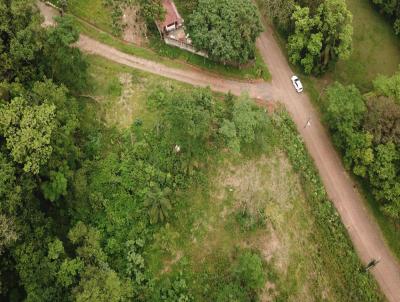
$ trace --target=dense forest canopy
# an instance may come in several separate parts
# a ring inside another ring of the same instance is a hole
[[[0,1],[0,59],[4,62],[0,68],[0,301],[156,301],[228,301],[249,302],[258,301],[262,292],[285,302],[293,292],[305,294],[286,273],[277,276],[274,259],[269,259],[257,249],[248,248],[246,240],[237,245],[216,247],[201,261],[190,259],[199,266],[193,269],[185,255],[176,265],[162,263],[162,256],[171,252],[171,244],[194,243],[193,232],[204,230],[193,223],[203,219],[204,213],[191,212],[195,194],[204,195],[214,203],[207,189],[209,184],[207,169],[219,160],[233,159],[251,161],[254,154],[263,160],[267,153],[280,149],[277,157],[285,159],[286,169],[292,176],[295,189],[277,186],[275,194],[288,196],[288,203],[280,206],[287,208],[293,207],[292,199],[304,199],[306,212],[301,212],[300,229],[306,224],[312,230],[301,239],[310,242],[310,255],[300,255],[295,250],[290,269],[298,271],[298,256],[303,258],[301,266],[313,271],[306,278],[311,290],[306,294],[321,300],[328,284],[333,300],[380,301],[381,297],[371,277],[360,270],[360,262],[333,207],[290,119],[282,112],[272,115],[252,103],[248,96],[215,95],[209,89],[179,88],[169,82],[154,89],[145,96],[145,106],[153,119],[148,123],[139,117],[123,129],[111,126],[99,119],[95,111],[103,104],[90,93],[95,85],[89,63],[100,58],[82,54],[73,44],[80,38],[72,18],[67,16],[57,18],[57,27],[41,28],[42,20],[33,0]],[[346,146],[349,134],[368,144],[366,153],[352,149],[349,164],[379,187],[383,183],[386,189],[393,183],[399,159],[395,152],[398,139],[398,128],[395,110],[388,114],[386,108],[398,108],[397,77],[377,79],[374,93],[364,98],[356,89],[339,86],[332,88],[330,110],[332,124],[347,127],[336,127],[338,140]],[[249,1],[247,9],[227,7],[227,2],[204,1],[225,9],[234,15],[228,17],[216,13],[216,17],[237,22],[238,17],[253,30],[240,29],[232,33],[235,54],[222,60],[248,60],[254,56],[254,41],[261,28],[256,9]],[[231,228],[243,237],[257,232],[269,221],[264,209],[249,210],[241,204],[229,215],[223,229]],[[151,19],[160,17],[159,1],[140,0],[146,16]],[[308,20],[315,12],[327,18],[337,13],[334,7],[310,3]],[[397,215],[398,210],[390,199],[398,193],[388,189],[382,197],[388,212]],[[334,104],[348,98],[347,115],[335,112]],[[180,239],[175,229],[185,218],[189,227]],[[123,89],[112,81],[101,88],[113,92]],[[333,18],[333,25],[350,17],[346,12],[341,18]],[[111,63],[107,61],[103,73],[112,72]],[[233,189],[224,186],[227,196],[232,199]],[[68,1],[57,1],[64,9],[68,10]],[[217,28],[224,34],[229,34],[226,25]],[[377,130],[371,126],[377,121],[383,125]],[[371,163],[370,156],[382,159],[376,163]],[[270,204],[282,202],[268,196]],[[384,105],[378,104],[374,99],[385,99]],[[284,245],[285,254],[294,251]],[[265,288],[271,280],[274,288]],[[327,47],[341,47],[332,42]],[[301,15],[303,8],[294,7]],[[318,283],[322,276],[327,283]]]
[[[189,18],[188,27],[193,44],[197,49],[206,51],[212,59],[219,62],[237,65],[246,63],[255,58],[255,42],[257,38],[262,31],[262,27],[259,14],[256,6],[249,0],[199,0],[195,9]]]

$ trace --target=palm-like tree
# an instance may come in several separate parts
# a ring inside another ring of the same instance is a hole
[[[149,209],[149,216],[151,224],[155,224],[160,222],[164,222],[168,218],[169,212],[172,208],[172,206],[168,198],[171,192],[169,188],[162,189],[158,186],[155,186],[152,190],[148,192],[146,200],[146,205]]]

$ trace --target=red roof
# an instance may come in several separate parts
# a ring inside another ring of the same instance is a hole
[[[162,4],[165,11],[165,18],[163,21],[157,22],[158,26],[162,28],[163,30],[163,28],[176,22],[179,24],[183,23],[183,20],[180,15],[173,1],[171,0],[162,0]]]

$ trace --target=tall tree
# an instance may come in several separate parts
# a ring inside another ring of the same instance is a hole
[[[262,30],[260,18],[257,8],[251,0],[200,0],[197,7],[191,16],[188,25],[188,29],[190,33],[193,44],[197,49],[206,51],[212,59],[225,64],[243,64],[255,58],[255,42]]]
[[[306,7],[296,6],[292,19],[294,23],[294,33],[289,36],[288,46],[290,61],[295,64],[299,63],[307,74],[312,72],[318,74],[326,70],[330,62],[334,62],[338,59],[345,59],[350,56],[352,49],[352,16],[350,12],[347,8],[344,0],[324,0],[318,7],[315,14],[311,13],[310,8]]]

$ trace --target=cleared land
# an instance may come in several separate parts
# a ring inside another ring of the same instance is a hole
[[[327,207],[318,216],[310,188],[306,190],[303,186],[306,181],[294,170],[285,150],[288,144],[282,138],[286,135],[277,128],[272,128],[265,148],[254,146],[244,150],[243,154],[233,156],[228,153],[215,154],[207,168],[206,179],[179,196],[179,205],[173,219],[161,229],[145,252],[146,262],[154,273],[161,276],[182,273],[190,278],[189,285],[196,301],[208,301],[208,294],[217,284],[205,284],[202,277],[214,274],[221,277],[240,249],[250,249],[262,255],[267,282],[261,296],[263,301],[348,301],[345,297],[353,297],[357,302],[357,291],[375,290],[368,275],[359,273],[360,264],[344,233],[343,227]],[[95,56],[88,56],[92,78],[93,94],[88,100],[90,106],[107,125],[125,127],[136,118],[144,120],[146,125],[151,125],[154,117],[147,109],[146,98],[158,84],[173,89],[190,89],[190,87],[153,75],[119,65]],[[320,225],[328,223],[324,219],[332,221],[335,235],[326,235]],[[351,281],[361,277],[364,288],[350,288]],[[131,112],[118,100],[125,95],[130,95],[128,102]],[[349,280],[346,272],[354,270]],[[126,78],[131,78],[130,85],[126,85]],[[335,259],[340,254],[341,262]],[[333,244],[337,239],[339,244]]]

